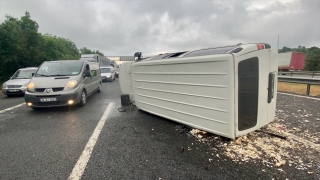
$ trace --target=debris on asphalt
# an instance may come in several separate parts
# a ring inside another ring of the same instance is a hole
[[[185,148],[183,147],[179,149],[180,154],[181,153],[184,152]]]
[[[286,165],[293,166],[297,169],[302,170],[306,170],[312,168],[319,168],[315,166],[320,163],[319,155],[320,151],[320,145],[313,143],[319,140],[319,138],[311,135],[305,135],[314,140],[314,142],[296,136],[290,133],[290,132],[285,125],[273,122],[269,124],[265,127],[253,132],[251,132],[234,140],[228,140],[217,135],[212,134],[202,130],[196,129],[190,129],[188,133],[195,137],[200,142],[213,146],[212,150],[222,150],[224,155],[232,159],[232,161],[236,163],[247,162],[256,162],[260,161],[269,167],[284,167]],[[220,158],[220,154],[215,154],[216,157]],[[284,171],[280,168],[279,171]]]

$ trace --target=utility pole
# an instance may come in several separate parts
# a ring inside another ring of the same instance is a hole
[[[279,52],[279,34],[278,36],[278,39],[277,48]]]

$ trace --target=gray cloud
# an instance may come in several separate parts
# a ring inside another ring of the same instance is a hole
[[[240,43],[259,42],[269,43],[272,47],[276,48],[278,35],[280,36],[280,48],[284,46],[295,47],[302,45],[307,47],[320,46],[320,0],[275,0],[265,1],[243,0],[216,1],[208,0],[149,0],[130,1],[126,0],[109,1],[93,0],[45,0],[27,0],[23,1],[11,0],[1,0],[0,5],[0,21],[3,22],[6,14],[19,18],[24,15],[24,11],[29,11],[32,19],[40,25],[39,32],[47,33],[72,40],[80,48],[85,46],[93,50],[99,50],[106,55],[132,55],[138,51],[148,54],[179,51],[210,47],[229,45]]]

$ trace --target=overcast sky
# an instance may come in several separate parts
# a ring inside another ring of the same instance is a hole
[[[132,55],[136,52],[141,51],[143,55],[151,55],[160,53],[181,51],[212,47],[231,45],[242,43],[261,42],[270,44],[272,48],[277,48],[278,34],[280,38],[279,48],[285,46],[293,48],[300,45],[308,47],[316,46],[320,48],[320,0],[223,0],[219,1],[213,0],[117,0],[113,1],[101,0],[0,0],[0,24],[5,20],[5,15],[10,15],[16,18],[23,16],[26,11],[30,12],[31,18],[39,24],[39,33],[47,33],[72,40],[78,48],[87,47],[92,50],[98,50],[108,56]]]

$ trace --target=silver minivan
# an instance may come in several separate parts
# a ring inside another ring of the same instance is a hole
[[[83,107],[86,103],[87,97],[96,92],[100,93],[102,88],[102,82],[99,63],[93,62],[89,62],[85,60],[62,60],[58,61],[46,61],[42,63],[38,70],[34,75],[27,86],[27,90],[24,97],[26,102],[27,106],[34,109],[44,107],[66,106],[70,105],[79,104]]]
[[[22,68],[16,71],[11,78],[2,85],[2,92],[8,96],[8,97],[14,95],[24,95],[27,88],[27,85],[32,77],[32,75],[36,72],[38,68],[36,67],[29,67],[27,68]]]

